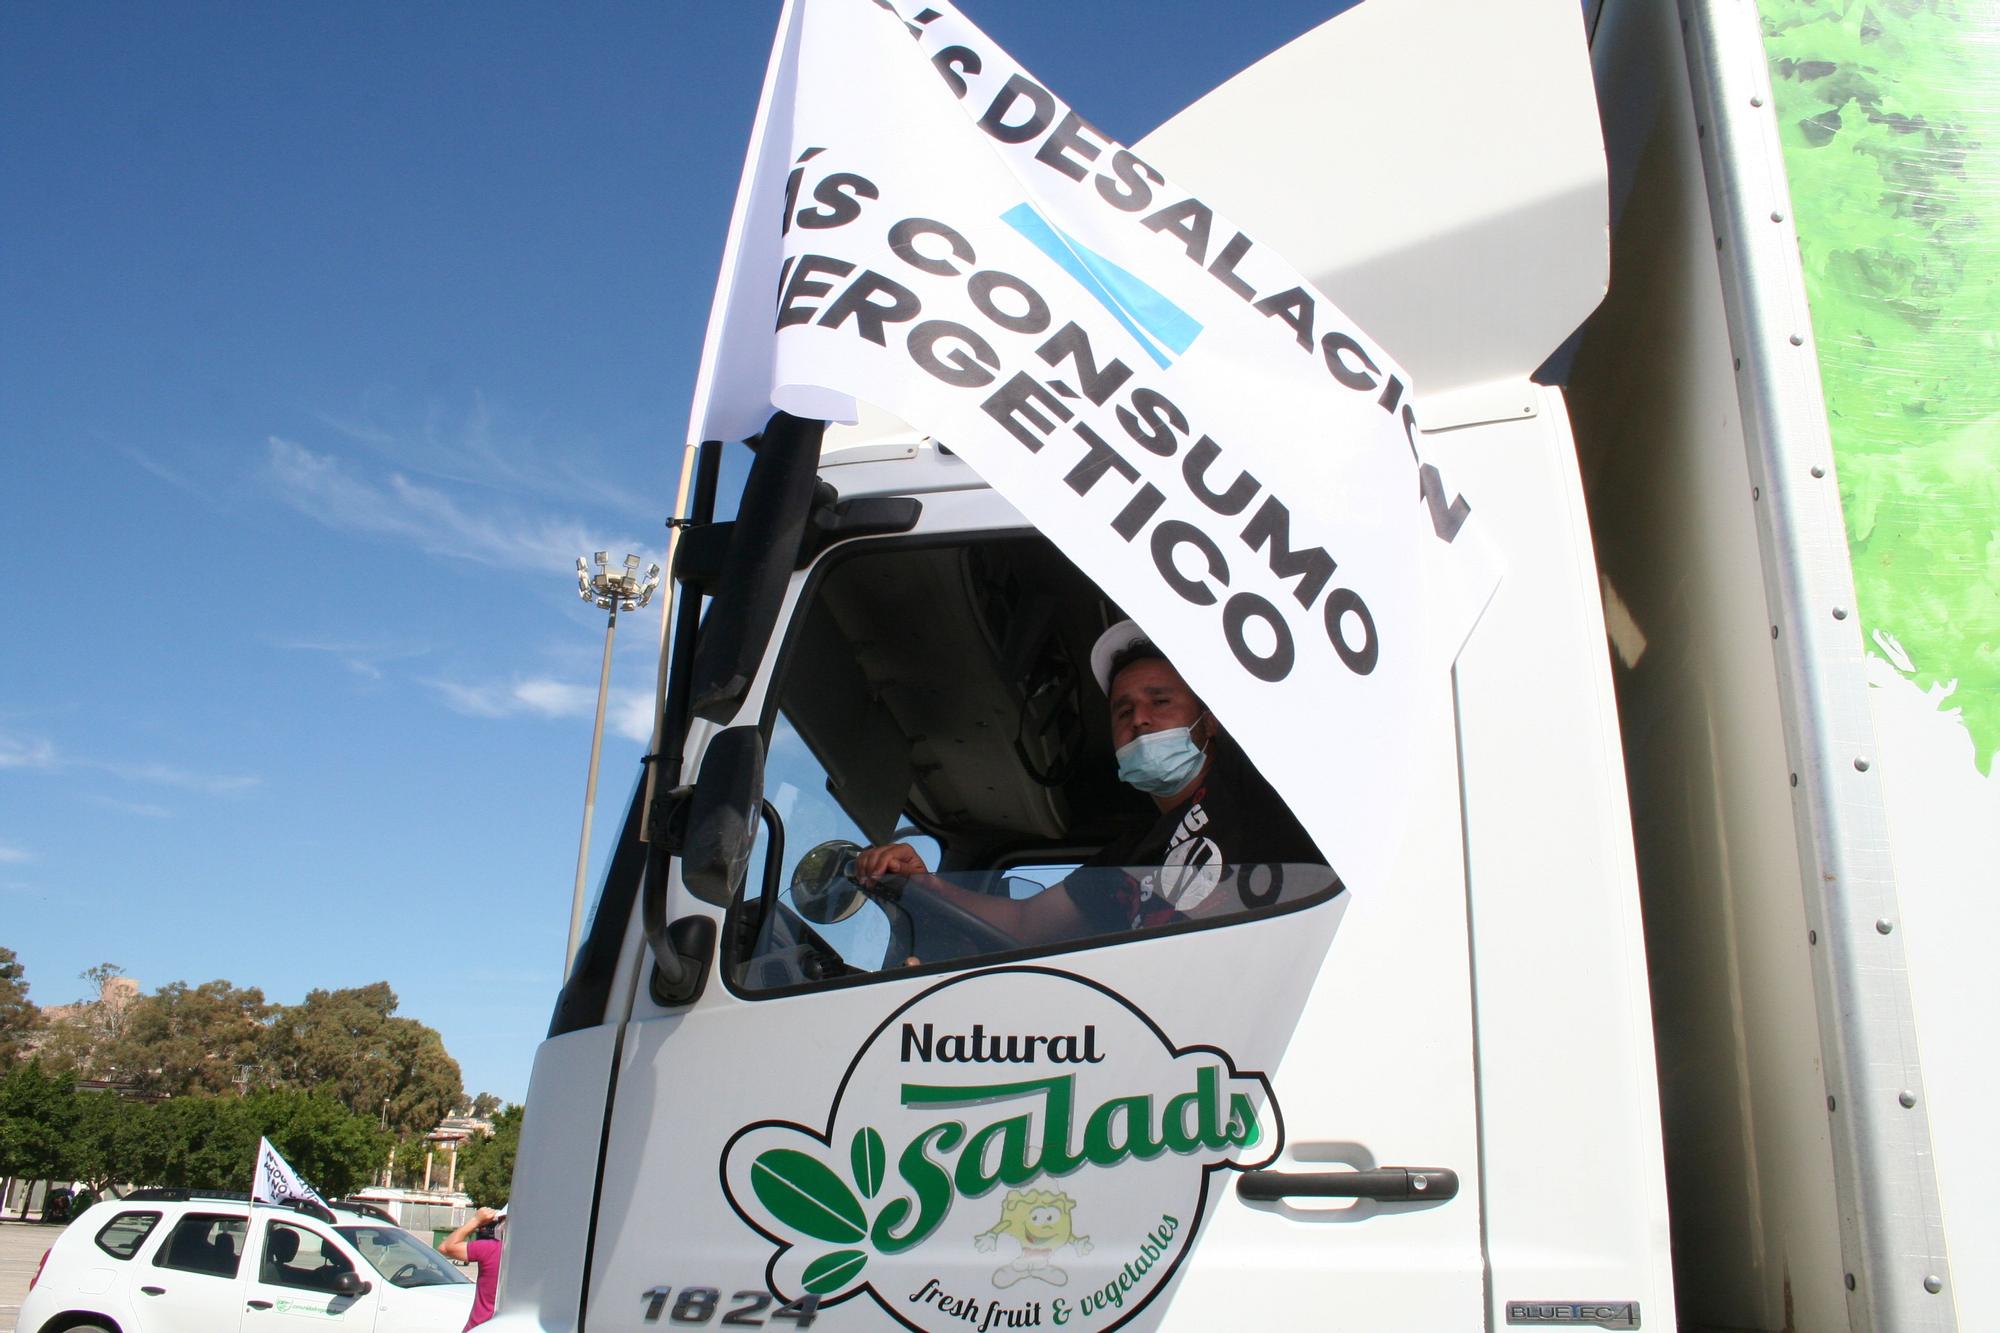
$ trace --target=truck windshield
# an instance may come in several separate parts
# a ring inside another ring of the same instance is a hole
[[[1315,903],[1340,890],[1340,882],[1280,799],[1215,723],[1203,724],[1203,777],[1161,805],[1118,782],[1108,699],[1088,666],[1091,643],[1119,614],[1086,579],[1040,536],[983,534],[956,542],[884,539],[833,552],[808,587],[782,649],[777,685],[767,707],[766,795],[779,818],[782,852],[769,902],[757,862],[733,911],[729,980],[742,993],[773,993],[861,981],[923,967],[1105,944],[1139,934],[1223,925]]]
[[[382,1277],[393,1286],[405,1288],[468,1283],[469,1279],[435,1250],[401,1228],[383,1225],[355,1225],[336,1228]]]

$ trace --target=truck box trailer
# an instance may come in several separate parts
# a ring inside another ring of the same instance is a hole
[[[2000,178],[1991,7],[1686,0],[1363,1],[1209,93],[1126,154],[929,9],[892,10],[988,135],[1121,201],[1171,179],[1242,230],[1199,236],[1200,260],[1409,430],[1411,506],[1444,542],[1468,517],[1505,570],[1385,733],[1337,704],[1259,717],[1236,696],[1192,725],[1213,775],[1239,732],[1323,854],[1215,859],[1200,793],[1148,864],[1097,865],[1150,808],[1115,779],[1113,681],[1092,654],[1132,608],[933,423],[863,408],[851,426],[778,415],[761,435],[734,518],[714,521],[725,442],[695,433],[681,490],[658,735],[531,1081],[497,1328],[628,1330],[718,1322],[861,1328],[1453,1328],[1972,1329],[1994,1324],[1995,1150],[1976,1117],[1993,1084],[1983,1027],[2000,985],[1979,959],[1996,838],[1996,514],[1992,185]],[[1215,438],[1140,394],[1174,357],[1172,317],[1072,239],[1092,297],[1123,313],[1131,343],[1069,339],[937,214],[891,234],[904,279],[869,289],[798,239],[869,217],[870,181],[801,155],[774,211],[747,185],[738,215],[794,223],[777,320],[928,352],[927,373],[994,402],[1004,338],[924,328],[895,291],[958,282],[1044,363],[1002,413],[1035,459],[1070,416],[1112,422],[1062,479],[1156,567],[1179,612],[1138,619],[1163,641],[1204,617],[1247,669],[1278,673],[1286,621],[1242,598],[1266,568],[1323,621],[1344,670],[1374,669],[1381,626]],[[1168,457],[1229,537],[1192,536],[1116,487],[1138,449]],[[1101,876],[1162,911],[1043,935],[994,927],[1097,892]],[[1312,329],[1305,299],[1252,292],[1252,235],[1377,342]],[[1402,811],[1379,869],[1339,845],[1376,773]],[[863,850],[899,844],[923,873],[878,880]],[[1194,212],[1153,228],[1195,256]]]

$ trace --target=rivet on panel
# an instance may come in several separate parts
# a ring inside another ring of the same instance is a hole
[[[1894,926],[1890,920],[1885,918],[1878,920],[1875,924],[1875,928],[1879,934],[1888,935],[1893,932]]]
[[[1900,1105],[1907,1109],[1914,1108],[1916,1101],[1915,1093],[1909,1090],[1904,1090],[1899,1095],[1898,1100]]]
[[[1789,342],[1794,346],[1802,346],[1804,340],[1802,335],[1795,333],[1789,336]]]
[[[1740,371],[1742,366],[1742,362],[1740,357],[1734,359],[1734,369]]]
[[[1832,609],[1832,615],[1835,620],[1845,620],[1847,617],[1847,610],[1843,607],[1837,606]]]
[[[1754,502],[1762,497],[1760,487],[1753,486],[1752,497]]]
[[[1779,636],[1779,630],[1777,626],[1773,625],[1771,628],[1771,636],[1775,641]]]
[[[1761,96],[1753,96],[1750,100],[1750,104],[1754,107],[1760,107],[1764,104]]]
[[[1924,1280],[1924,1289],[1931,1294],[1937,1294],[1942,1291],[1943,1283],[1937,1275],[1929,1275]]]
[[[1809,946],[1816,946],[1817,942],[1817,935],[1816,930],[1809,930]]]
[[[1864,772],[1868,771],[1870,767],[1870,761],[1865,757],[1856,757],[1854,761],[1854,766],[1857,771]]]
[[[1845,1285],[1849,1291],[1855,1290],[1857,1285],[1855,1275],[1848,1272],[1845,1276]]]
[[[1783,222],[1783,215],[1781,211],[1774,210],[1770,215],[1770,220],[1776,223]]]
[[[1822,466],[1816,465],[1810,469],[1810,474],[1814,479],[1824,478],[1825,474],[1825,470]]]
[[[1826,1101],[1828,1112],[1834,1112],[1836,1109],[1836,1099],[1832,1094],[1828,1094]]]
[[[1792,787],[1795,788],[1799,785],[1799,775],[1795,772],[1790,774],[1789,780]]]

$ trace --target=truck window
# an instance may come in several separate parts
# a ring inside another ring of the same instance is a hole
[[[834,551],[809,583],[782,648],[767,714],[766,796],[779,818],[777,891],[765,900],[759,863],[732,908],[729,983],[743,994],[786,993],[939,967],[1107,944],[1143,933],[1219,926],[1310,904],[1339,891],[1339,879],[1300,832],[1241,865],[1223,861],[1203,822],[1225,808],[1240,825],[1298,826],[1226,736],[1213,736],[1200,800],[1166,811],[1118,780],[1109,703],[1087,664],[1092,643],[1120,613],[1041,536],[983,535],[955,542],[885,539]],[[867,849],[897,847],[900,873],[870,874]]]

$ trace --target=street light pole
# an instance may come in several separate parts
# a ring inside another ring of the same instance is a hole
[[[576,563],[580,597],[609,612],[593,728],[583,815],[564,968],[565,979],[573,967],[580,942],[585,904],[586,877],[612,655],[619,610],[634,611],[647,605],[659,584],[660,566],[650,565],[642,581],[638,572],[640,557],[626,554],[621,573],[609,570],[606,552],[594,552],[595,574],[581,556]]]

